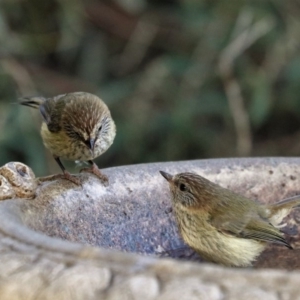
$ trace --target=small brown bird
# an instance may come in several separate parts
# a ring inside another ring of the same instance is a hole
[[[293,197],[274,204],[263,205],[242,196],[220,186],[194,173],[181,173],[174,176],[160,170],[161,175],[168,181],[172,197],[172,201],[178,226],[181,234],[185,242],[205,259],[209,261],[222,264],[226,266],[251,266],[252,263],[264,249],[268,243],[275,243],[280,244],[292,249],[291,245],[286,241],[283,235],[277,227],[293,208],[300,205],[300,196]]]
[[[109,182],[107,176],[101,173],[97,166],[92,160],[106,151],[112,145],[116,132],[116,127],[109,110],[105,103],[99,98],[92,94],[84,92],[74,92],[50,98],[37,97],[25,98],[20,104],[34,108],[38,108],[43,118],[43,122],[41,128],[41,134],[45,147],[49,149],[63,172],[63,174],[59,174],[44,178],[43,181],[59,178],[65,178],[79,185],[81,180],[67,172],[59,158],[70,160],[88,161],[92,166],[91,168],[85,168],[82,170],[93,173],[102,180],[105,185]]]

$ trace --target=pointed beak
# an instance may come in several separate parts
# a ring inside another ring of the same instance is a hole
[[[164,178],[169,182],[171,182],[173,178],[173,176],[172,175],[162,171],[159,171]]]
[[[90,139],[86,141],[86,145],[87,145],[89,149],[93,151],[94,149],[95,143],[95,139],[90,138]]]

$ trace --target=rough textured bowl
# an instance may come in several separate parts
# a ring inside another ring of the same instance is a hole
[[[233,269],[200,262],[199,258],[184,244],[179,236],[172,212],[168,185],[158,171],[162,170],[172,174],[187,171],[193,171],[221,185],[253,199],[266,203],[277,201],[300,193],[300,158],[254,158],[252,159],[230,159],[204,160],[147,164],[110,168],[102,171],[110,177],[110,187],[103,187],[96,178],[88,174],[80,174],[83,180],[83,187],[78,187],[65,180],[43,183],[36,191],[36,197],[31,200],[16,198],[0,202],[0,291],[1,299],[188,299],[297,299],[300,274],[297,270],[300,266],[299,210],[295,209],[286,219],[284,230],[295,250],[271,244],[257,262],[254,269]],[[24,170],[17,173],[26,180],[27,174]],[[162,256],[172,256],[173,258],[159,258]],[[284,269],[295,270],[288,273]]]

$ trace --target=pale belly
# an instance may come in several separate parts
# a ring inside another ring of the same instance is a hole
[[[100,155],[97,151],[93,152],[88,148],[84,145],[79,142],[74,143],[66,134],[62,132],[56,133],[49,132],[45,123],[42,123],[41,133],[45,147],[55,156],[63,158],[69,160],[80,160],[85,161],[92,160],[96,157]]]
[[[226,266],[251,266],[259,254],[264,250],[266,243],[250,239],[239,238],[229,234],[224,234],[215,230],[212,231],[212,228],[209,224],[209,227],[205,229],[206,223],[200,227],[198,223],[198,228],[202,228],[196,232],[192,232],[185,226],[181,224],[180,229],[182,237],[187,244],[200,254],[200,256],[209,261],[222,264]]]

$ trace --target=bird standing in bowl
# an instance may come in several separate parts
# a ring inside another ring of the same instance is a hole
[[[81,170],[95,174],[106,186],[108,183],[108,179],[106,175],[102,174],[97,166],[92,160],[104,153],[112,145],[116,132],[116,127],[109,110],[105,103],[99,98],[92,94],[84,92],[76,92],[56,96],[52,98],[34,97],[24,98],[20,104],[34,108],[38,108],[43,118],[43,122],[41,128],[41,134],[45,147],[50,151],[64,173],[53,175],[42,179],[42,181],[51,180],[58,178],[64,178],[80,186],[80,180],[76,177],[70,174],[64,167],[60,159],[87,161],[91,164],[91,168],[85,168]]]
[[[169,183],[176,220],[181,234],[185,242],[206,260],[228,266],[244,267],[253,265],[251,264],[265,248],[268,243],[275,243],[280,244],[292,249],[292,247],[286,240],[278,228],[284,217],[288,215],[292,208],[300,205],[300,196],[296,196],[276,203],[263,205],[222,187],[194,173],[181,173],[174,176],[160,170],[161,174]]]

